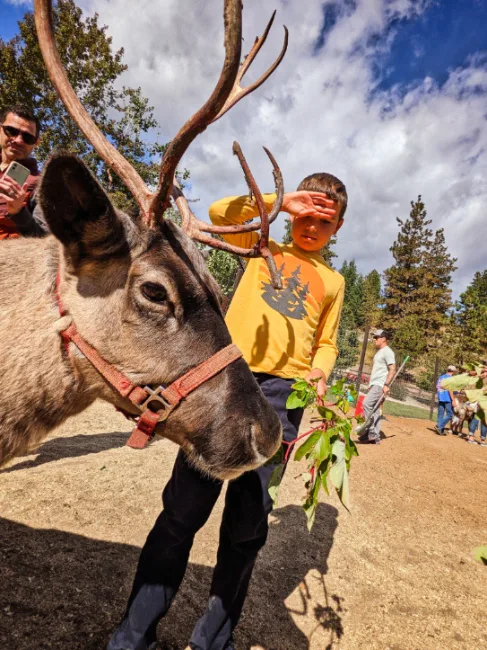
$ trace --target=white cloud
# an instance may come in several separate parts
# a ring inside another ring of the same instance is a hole
[[[487,64],[484,56],[473,56],[462,69],[450,71],[447,83],[441,88],[427,78],[408,88],[376,93],[373,68],[394,37],[390,20],[418,15],[429,3],[412,0],[361,0],[346,5],[319,52],[313,52],[324,14],[321,0],[247,0],[244,9],[244,53],[249,50],[256,35],[260,34],[275,7],[278,11],[274,28],[249,80],[255,79],[281,49],[283,23],[290,28],[290,46],[283,63],[268,82],[198,138],[183,159],[183,165],[190,169],[193,187],[190,195],[202,199],[194,206],[202,217],[211,202],[222,195],[245,192],[244,178],[231,151],[233,139],[239,141],[263,190],[272,189],[272,172],[261,145],[268,146],[280,163],[287,189],[294,189],[303,176],[315,171],[330,171],[345,180],[350,196],[346,224],[340,232],[337,250],[341,260],[355,258],[360,270],[383,269],[391,263],[389,248],[397,233],[395,216],[407,217],[411,201],[421,193],[435,228],[445,227],[447,243],[459,262],[454,284],[458,292],[469,282],[475,271],[486,267],[484,246],[477,245],[487,236],[487,133],[486,124]],[[170,139],[184,122],[209,96],[217,79],[223,59],[222,8],[221,0],[142,0],[134,4],[119,0],[88,0],[81,5],[90,12],[98,11],[101,23],[108,25],[116,47],[124,47],[129,70],[124,76],[123,83],[140,87],[155,107],[163,139]],[[282,225],[273,230],[277,239],[282,232]],[[414,57],[413,49],[403,55]]]

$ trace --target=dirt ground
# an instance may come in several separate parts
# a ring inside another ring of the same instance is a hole
[[[300,504],[303,490],[297,463],[292,463],[281,487],[280,505],[273,515],[269,541],[260,556],[236,638],[238,650],[455,650],[487,648],[487,568],[473,561],[472,548],[487,542],[487,448],[470,445],[452,436],[442,438],[432,433],[430,422],[389,418],[383,428],[386,437],[380,446],[363,446],[351,469],[351,515],[343,509],[334,495],[321,503],[312,534],[308,534]],[[160,508],[160,493],[169,476],[177,448],[161,439],[142,452],[124,447],[129,427],[126,420],[106,405],[97,404],[56,431],[33,455],[19,459],[0,473],[0,648],[7,650],[102,650],[124,610],[140,548]],[[184,583],[167,617],[157,631],[163,650],[182,650],[205,605],[216,551],[221,500],[207,525],[197,536]]]

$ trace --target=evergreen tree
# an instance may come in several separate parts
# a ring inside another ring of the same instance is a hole
[[[339,351],[339,355],[336,362],[336,368],[343,369],[352,367],[357,363],[359,352],[359,343],[357,330],[354,323],[354,318],[349,306],[344,304],[342,311],[337,338],[337,346]]]
[[[333,235],[328,242],[320,251],[320,253],[327,264],[333,269],[333,259],[338,257],[332,247],[336,246],[337,240],[337,236]]]
[[[453,273],[457,268],[455,264],[457,259],[452,257],[448,251],[445,241],[444,233],[444,229],[440,229],[435,232],[434,238],[425,254],[424,262],[425,282],[422,292],[425,300],[429,300],[435,309],[430,311],[428,316],[430,331],[439,331],[439,329],[447,325],[447,319],[446,314],[452,308],[451,283]]]
[[[460,329],[461,333],[462,346],[464,354],[464,360],[470,360],[472,357],[483,358],[487,357],[487,269],[482,272],[476,272],[471,283],[461,295],[456,307],[456,321]]]
[[[206,260],[208,268],[218,283],[224,296],[229,296],[232,292],[234,288],[239,262],[237,256],[226,251],[215,249],[211,249]]]
[[[121,153],[127,158],[149,185],[157,183],[158,165],[164,147],[157,143],[145,141],[144,136],[157,125],[147,99],[142,96],[140,88],[116,88],[115,81],[127,68],[122,62],[123,49],[113,52],[111,37],[107,36],[107,27],[98,25],[98,16],[83,18],[81,10],[70,0],[58,0],[54,8],[53,17],[58,51],[71,84],[86,109],[101,130]],[[42,163],[54,149],[70,150],[81,156],[91,169],[109,190],[116,204],[124,208],[135,207],[135,202],[118,177],[112,173],[89,144],[60,101],[47,74],[38,43],[33,14],[29,11],[19,23],[19,34],[7,42],[0,39],[0,111],[8,106],[22,104],[34,110],[42,122],[42,133],[36,155]],[[153,156],[158,157],[152,165]]]
[[[379,273],[375,270],[373,270],[364,278],[363,285],[363,315],[364,325],[367,325],[372,328],[378,326],[381,319],[381,281]]]
[[[411,203],[410,216],[405,220],[397,219],[400,229],[398,236],[391,249],[395,262],[384,274],[386,279],[384,325],[393,332],[395,349],[401,354],[408,354],[417,358],[441,345],[441,328],[447,325],[447,310],[451,303],[450,283],[456,260],[451,257],[446,247],[443,230],[439,230],[433,235],[424,204],[418,195],[418,200]]]
[[[355,261],[353,260],[350,262],[345,261],[339,271],[345,280],[345,285],[344,304],[348,309],[350,313],[351,324],[353,328],[362,327],[364,320],[364,279],[362,275],[358,273]]]
[[[285,244],[291,244],[292,242],[292,223],[290,219],[286,218],[284,223],[285,229],[284,235],[281,241]]]

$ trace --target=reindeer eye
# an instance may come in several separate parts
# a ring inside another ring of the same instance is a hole
[[[141,286],[141,290],[143,294],[146,298],[152,302],[159,303],[164,302],[167,298],[167,294],[166,290],[162,285],[155,283],[150,282],[146,282]]]

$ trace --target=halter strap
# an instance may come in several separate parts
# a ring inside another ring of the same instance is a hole
[[[166,420],[172,410],[189,394],[233,362],[242,357],[242,353],[235,344],[230,344],[187,372],[167,387],[159,386],[153,390],[150,386],[143,387],[134,385],[129,378],[102,357],[95,348],[84,339],[78,332],[75,324],[71,323],[64,330],[60,332],[67,355],[69,351],[69,344],[73,343],[118,394],[130,400],[140,412],[136,422],[136,426],[127,442],[128,446],[135,448],[143,448],[153,436],[157,424]],[[60,276],[58,271],[56,282],[56,299],[61,317],[67,315],[59,294]],[[126,417],[133,418],[133,416],[122,410]]]

